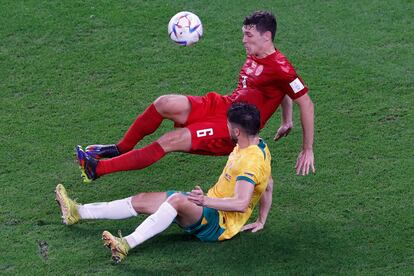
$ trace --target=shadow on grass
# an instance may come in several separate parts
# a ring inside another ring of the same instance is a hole
[[[124,272],[140,273],[144,272],[159,273],[195,273],[200,274],[223,273],[248,274],[269,273],[269,269],[274,272],[289,273],[308,273],[317,274],[338,272],[347,254],[352,254],[343,241],[335,238],[335,234],[328,231],[325,226],[314,222],[287,225],[282,229],[269,228],[260,233],[242,233],[227,242],[204,243],[193,237],[182,233],[178,230],[173,233],[163,234],[147,242],[135,251],[131,253],[128,267],[123,268]],[[139,265],[143,258],[150,258],[155,260],[151,269]],[[131,265],[132,262],[137,262],[138,265]]]
[[[131,251],[126,261],[115,268],[127,274],[179,274],[183,273],[206,274],[224,273],[237,274],[253,274],[274,272],[283,274],[290,273],[308,274],[335,273],[340,272],[342,265],[350,265],[345,263],[352,251],[343,239],[337,236],[331,226],[325,225],[317,221],[309,221],[305,222],[293,222],[282,225],[273,225],[258,233],[241,233],[229,241],[212,243],[203,243],[196,238],[182,232],[177,226],[173,225],[165,232],[143,244]],[[118,229],[130,229],[123,234],[127,235],[133,231],[138,224],[139,219],[133,219],[126,221],[115,221],[88,222],[67,228],[76,239],[89,239],[93,236],[100,240],[100,234],[106,229],[117,235]]]

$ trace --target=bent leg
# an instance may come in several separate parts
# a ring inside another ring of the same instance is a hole
[[[186,121],[191,110],[191,104],[186,96],[178,95],[167,95],[157,98],[144,112],[139,115],[127,131],[122,139],[118,142],[117,147],[121,153],[125,153],[133,149],[136,144],[144,137],[154,132],[160,125],[163,119],[169,119],[180,124]]]
[[[133,248],[168,228],[171,223],[172,223],[176,217],[181,226],[187,226],[193,224],[199,220],[202,214],[203,208],[188,201],[186,196],[176,193],[170,197],[160,205],[157,211],[151,215],[139,225],[133,233],[125,237],[126,240],[130,248]]]
[[[197,205],[189,201],[185,195],[180,194],[176,193],[167,199],[167,202],[171,204],[177,211],[177,216],[176,220],[182,227],[186,227],[195,224],[201,217],[203,213],[203,207]]]
[[[143,148],[130,151],[117,157],[105,160],[100,160],[97,166],[96,171],[97,175],[99,176],[120,171],[137,170],[142,169],[151,165],[161,159],[167,153],[175,151],[188,152],[191,147],[191,135],[187,128],[182,128],[165,134],[155,142]]]
[[[158,98],[154,101],[154,105],[159,114],[164,118],[171,120],[178,124],[185,124],[191,111],[191,104],[187,96],[179,95],[165,95]]]

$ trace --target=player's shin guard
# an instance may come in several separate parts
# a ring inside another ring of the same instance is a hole
[[[141,149],[137,149],[126,153],[114,158],[105,160],[100,160],[97,167],[97,175],[102,176],[102,175],[120,171],[136,170],[145,168],[156,162],[164,156],[165,152],[158,142],[154,142],[148,146]]]
[[[132,205],[132,197],[122,199],[109,202],[89,203],[91,204],[78,205],[77,209],[79,214],[82,219],[113,219],[115,220],[120,219],[124,219],[136,216],[138,215]]]
[[[176,209],[166,201],[160,205],[159,209],[153,214],[143,221],[136,229],[133,233],[125,237],[126,242],[127,241],[130,248],[133,248],[154,236],[158,234],[167,229],[177,215]]]
[[[158,112],[152,103],[144,112],[139,115],[121,140],[117,145],[118,148],[121,153],[125,153],[133,149],[136,144],[144,137],[154,132],[160,125],[163,119],[163,118]]]

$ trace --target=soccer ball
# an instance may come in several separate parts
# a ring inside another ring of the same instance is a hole
[[[201,22],[198,16],[190,12],[184,11],[178,13],[171,18],[168,25],[168,33],[170,38],[175,42],[180,45],[184,46],[188,46],[198,42],[201,37],[203,33],[203,27]]]

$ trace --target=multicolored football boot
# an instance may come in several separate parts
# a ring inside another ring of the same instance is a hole
[[[110,158],[115,157],[120,155],[118,148],[115,144],[110,144],[112,145],[90,145],[85,148],[85,152],[92,157],[96,159],[106,158]]]
[[[92,182],[92,181],[97,179],[99,177],[96,172],[96,170],[99,160],[96,159],[89,155],[84,151],[83,151],[82,147],[78,145],[78,146],[75,147],[75,151],[81,172],[81,177],[83,178],[83,182],[88,183]]]
[[[62,184],[58,184],[55,190],[55,194],[56,198],[55,199],[61,209],[63,224],[68,225],[72,225],[78,223],[80,219],[80,217],[79,213],[77,209],[78,204],[75,201],[68,197],[66,190]]]
[[[102,239],[104,243],[104,245],[110,249],[111,249],[112,259],[116,264],[120,263],[121,261],[125,259],[127,255],[130,248],[127,242],[122,236],[120,232],[119,233],[119,238],[114,236],[108,231],[104,231],[102,235]]]

